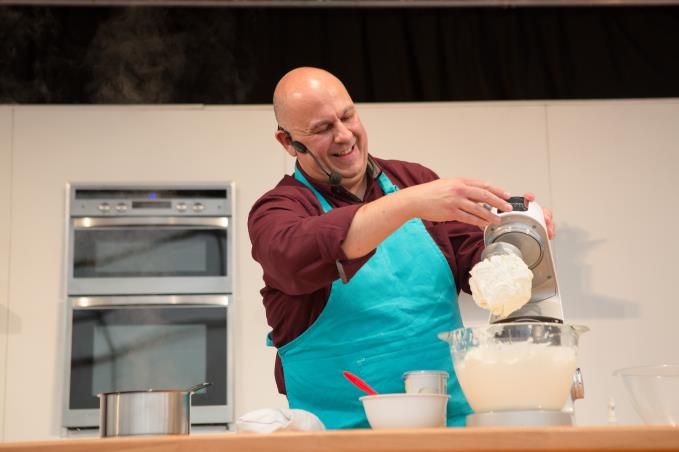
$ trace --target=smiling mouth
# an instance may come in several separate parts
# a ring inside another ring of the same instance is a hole
[[[343,157],[349,154],[355,149],[356,145],[354,144],[348,149],[340,152],[334,153],[331,155],[338,157]]]

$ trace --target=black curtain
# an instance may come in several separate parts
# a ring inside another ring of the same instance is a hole
[[[679,6],[650,7],[450,8],[346,9],[342,8],[290,9],[118,7],[0,7],[0,103],[91,103],[194,103],[213,104],[270,103],[275,82],[289,69],[303,65],[325,67],[344,81],[356,102],[379,102],[679,97]]]

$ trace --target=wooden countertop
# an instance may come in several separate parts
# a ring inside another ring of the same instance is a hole
[[[270,451],[281,452],[381,452],[488,451],[492,450],[507,451],[529,450],[534,451],[596,451],[613,450],[658,451],[679,450],[679,427],[661,426],[612,426],[608,427],[496,428],[465,428],[394,430],[351,430],[310,433],[238,434],[232,433],[183,436],[162,436],[95,439],[66,439],[38,442],[21,442],[0,444],[0,452],[101,452],[122,451],[145,452],[233,452],[237,451],[260,452]]]

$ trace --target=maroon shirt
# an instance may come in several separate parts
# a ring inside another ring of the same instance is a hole
[[[341,187],[315,181],[297,167],[334,209],[325,214],[314,193],[292,176],[285,175],[275,188],[262,196],[254,205],[249,215],[248,226],[254,259],[262,265],[265,287],[261,290],[268,323],[272,329],[271,338],[276,347],[282,347],[306,331],[320,315],[328,300],[332,283],[339,278],[346,282],[365,264],[374,253],[352,260],[346,258],[341,247],[357,209],[365,203],[385,196],[376,179],[382,170],[397,187],[402,188],[439,179],[434,172],[418,164],[392,160],[383,160],[372,157],[368,167],[369,180],[363,201]],[[479,260],[483,245],[483,232],[477,227],[454,221],[436,223],[424,221],[426,228],[445,256],[453,272],[457,289],[469,292],[469,271]],[[286,394],[281,361],[277,355],[275,367],[275,375],[279,393]]]

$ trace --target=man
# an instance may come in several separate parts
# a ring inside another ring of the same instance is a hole
[[[344,370],[357,374],[381,393],[403,392],[402,372],[423,369],[446,370],[450,375],[449,384],[448,425],[464,425],[465,416],[471,412],[456,380],[447,344],[437,339],[437,333],[462,327],[456,295],[462,289],[468,292],[468,272],[479,259],[483,246],[483,227],[500,220],[481,204],[511,211],[508,192],[480,181],[468,179],[439,179],[435,173],[418,164],[378,159],[368,154],[367,135],[351,98],[340,80],[324,70],[304,67],[290,71],[279,81],[274,93],[274,111],[279,127],[274,136],[289,154],[297,158],[294,176],[287,176],[253,205],[248,222],[253,257],[263,266],[265,286],[262,295],[271,331],[268,342],[278,348],[275,373],[279,391],[287,395],[290,407],[304,409],[318,415],[328,428],[351,428],[367,426],[358,391],[341,376]]]

